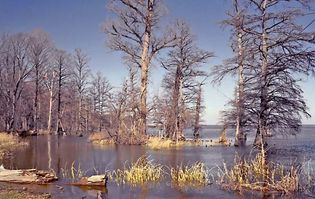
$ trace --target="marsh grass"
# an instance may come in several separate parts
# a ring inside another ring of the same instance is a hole
[[[69,167],[68,166],[66,163],[64,168],[61,168],[61,173],[63,178],[65,178],[69,179],[69,180],[74,182],[79,180],[86,175],[86,171],[83,171],[81,167],[80,163],[76,165],[73,161]]]
[[[166,138],[162,138],[151,136],[148,140],[146,145],[151,149],[155,150],[164,149],[170,149],[179,147],[190,146],[201,146],[201,142],[197,141],[180,141],[176,142],[170,139]]]
[[[180,165],[175,168],[171,168],[170,171],[172,183],[179,186],[192,186],[196,187],[201,186],[205,186],[209,184],[209,179],[208,170],[204,163],[198,162],[195,163],[191,165],[185,165],[187,166]]]
[[[21,141],[18,137],[5,133],[0,133],[0,158],[1,158],[7,153],[10,151],[19,147],[27,146],[28,143],[26,142]]]
[[[125,166],[122,170],[120,169],[114,170],[110,175],[110,179],[115,181],[118,184],[128,184],[132,186],[141,185],[148,183],[154,182],[155,183],[160,181],[163,177],[164,172],[163,170],[163,166],[155,163],[146,156],[142,156],[134,163],[133,163],[129,166]]]
[[[109,137],[108,135],[107,137],[105,132],[96,132],[98,133],[94,133],[90,135],[88,139],[90,139],[88,140],[94,144],[101,145],[110,145],[115,144],[115,140],[114,139]]]
[[[261,152],[257,153],[254,159],[250,160],[246,160],[236,156],[234,163],[229,169],[224,162],[223,168],[219,168],[219,179],[218,183],[224,188],[230,190],[241,192],[245,190],[264,192],[277,192],[281,194],[285,194],[294,193],[300,191],[304,191],[312,186],[314,179],[312,171],[306,168],[305,165],[295,165],[287,166],[277,163],[271,162],[267,162],[266,157],[266,152],[262,146]]]

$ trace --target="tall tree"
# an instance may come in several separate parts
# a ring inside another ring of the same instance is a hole
[[[195,140],[199,139],[200,135],[200,131],[201,127],[200,126],[201,114],[204,108],[204,106],[202,106],[203,99],[202,96],[202,88],[205,84],[206,86],[206,80],[207,80],[209,76],[208,74],[205,78],[200,81],[198,81],[196,85],[193,89],[195,93],[195,100],[194,117],[193,132],[193,136]]]
[[[1,64],[2,72],[2,90],[4,97],[6,100],[5,102],[10,109],[6,111],[8,111],[6,122],[6,130],[17,130],[17,119],[18,105],[27,80],[32,70],[32,66],[29,62],[28,56],[30,40],[29,39],[29,35],[25,33],[18,33],[16,34],[8,35],[3,42],[2,60]]]
[[[296,75],[297,73],[307,75],[314,71],[315,62],[315,51],[308,46],[315,43],[314,32],[309,32],[302,26],[297,24],[297,19],[304,16],[305,6],[310,6],[311,1],[299,1],[303,4],[297,4],[300,2],[276,0],[274,1],[262,0],[250,0],[250,5],[257,11],[250,17],[256,28],[244,29],[256,38],[258,42],[257,49],[257,58],[260,62],[259,78],[257,84],[259,88],[258,90],[260,101],[260,105],[258,111],[258,122],[255,145],[266,143],[265,137],[270,129],[283,131],[298,132],[301,125],[301,113],[308,117],[307,108],[302,95],[302,91],[297,83],[299,79]],[[281,5],[284,9],[280,11],[274,8]]]
[[[75,52],[73,56],[74,64],[74,75],[73,75],[77,93],[78,93],[78,108],[77,125],[77,129],[80,133],[82,131],[83,119],[82,115],[83,103],[84,94],[85,94],[87,88],[89,73],[90,71],[88,63],[88,58],[86,54],[80,49],[75,49]]]
[[[55,94],[57,89],[56,87],[57,83],[57,69],[52,66],[54,65],[50,62],[48,67],[45,70],[44,80],[44,84],[48,93],[48,107],[47,126],[47,130],[50,134],[51,132],[52,123],[53,109],[53,103],[55,98]]]
[[[40,106],[39,105],[39,99],[41,86],[44,76],[45,67],[47,67],[52,46],[50,39],[47,33],[41,30],[34,30],[30,35],[30,46],[29,50],[30,64],[32,64],[34,76],[35,85],[34,106],[33,122],[34,122],[33,126],[35,131],[38,131],[39,110]]]
[[[109,47],[114,50],[121,51],[125,54],[125,58],[129,61],[133,63],[141,69],[140,83],[140,94],[139,109],[140,114],[138,132],[142,135],[146,134],[147,101],[148,76],[150,64],[157,53],[163,49],[172,46],[176,37],[168,31],[163,34],[158,30],[159,26],[158,25],[163,13],[163,8],[161,0],[146,0],[142,1],[138,0],[114,0],[110,5],[110,9],[116,16],[116,20],[108,22],[105,27],[105,31],[108,37]]]
[[[96,113],[96,117],[98,120],[98,131],[102,131],[104,124],[103,124],[106,111],[108,109],[110,102],[111,93],[112,87],[108,81],[101,73],[97,73],[96,76],[93,76],[90,88],[89,87],[91,98],[92,96],[94,111],[95,115]]]
[[[240,85],[241,81],[239,81],[237,100],[235,102],[236,111],[230,115],[242,124],[242,132],[244,130],[244,120],[247,124],[245,126],[256,128],[256,134],[255,145],[266,144],[266,137],[269,131],[284,133],[296,133],[300,130],[302,114],[308,118],[307,107],[302,95],[303,93],[298,83],[302,75],[308,75],[314,72],[314,51],[310,46],[314,44],[314,32],[308,30],[308,28],[313,21],[308,24],[301,25],[297,24],[298,19],[305,16],[305,12],[310,5],[311,1],[255,0],[248,0],[236,5],[242,5],[240,14],[234,13],[229,23],[234,27],[235,43],[238,44],[236,59],[232,60],[236,63],[236,67],[232,67],[228,64],[224,67],[216,67],[213,73],[216,73],[216,80],[220,80],[228,74],[233,74],[237,73],[242,76],[240,69],[243,68],[243,76],[238,79],[243,79],[242,94],[240,100]],[[282,10],[277,9],[278,5],[282,7]],[[243,107],[239,113],[238,107]],[[237,34],[241,33],[241,37]],[[246,118],[241,119],[240,116]]]
[[[64,129],[62,123],[62,110],[63,106],[62,101],[63,89],[67,80],[71,74],[70,71],[71,64],[70,59],[70,55],[66,52],[63,50],[58,50],[58,48],[55,52],[54,59],[54,63],[57,73],[57,119],[56,134],[60,134],[64,132]]]
[[[182,22],[178,22],[177,26],[179,30],[178,34],[178,38],[175,47],[169,52],[168,56],[169,58],[161,64],[168,70],[168,72],[165,81],[167,87],[171,88],[172,96],[172,106],[170,115],[168,131],[172,134],[168,136],[177,141],[183,135],[183,129],[184,131],[183,121],[185,101],[185,97],[184,88],[188,89],[196,86],[196,82],[193,80],[202,76],[206,76],[206,73],[200,68],[202,63],[205,63],[213,54],[207,51],[199,49],[196,45],[189,27],[186,23]]]

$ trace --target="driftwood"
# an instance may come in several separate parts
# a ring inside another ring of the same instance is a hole
[[[53,172],[37,170],[35,169],[15,170],[13,170],[5,169],[1,164],[0,169],[0,182],[22,183],[31,184],[46,184],[57,180],[58,179]]]
[[[109,178],[105,175],[93,175],[95,176],[88,177],[84,177],[79,180],[79,181],[71,183],[71,185],[78,186],[101,186],[106,187],[108,179]]]

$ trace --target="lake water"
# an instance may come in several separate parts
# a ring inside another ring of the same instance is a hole
[[[17,169],[35,168],[44,170],[53,169],[61,179],[54,184],[46,186],[26,186],[32,190],[52,193],[53,198],[95,198],[101,194],[100,198],[108,198],[112,199],[121,198],[125,199],[130,198],[138,199],[172,198],[182,199],[195,198],[269,198],[265,196],[258,196],[254,194],[248,194],[244,196],[222,190],[216,185],[210,185],[199,189],[187,187],[181,188],[171,185],[168,178],[158,184],[135,187],[131,187],[127,185],[122,185],[118,186],[116,183],[109,181],[107,190],[83,190],[78,187],[66,185],[70,180],[62,177],[62,168],[69,168],[74,161],[76,167],[80,166],[81,170],[85,171],[87,175],[92,175],[119,168],[123,168],[127,164],[133,162],[143,155],[147,155],[157,163],[170,167],[182,164],[191,164],[197,161],[204,162],[207,167],[212,168],[219,166],[225,161],[228,165],[232,164],[236,153],[247,156],[251,151],[251,146],[249,145],[243,148],[217,146],[215,147],[187,147],[169,150],[152,150],[142,146],[115,145],[102,147],[93,145],[84,137],[66,136],[63,137],[49,136],[28,137],[30,145],[20,150],[15,151],[13,155],[3,160],[4,168]],[[315,126],[307,126],[303,128],[301,133],[293,137],[273,136],[269,143],[270,158],[274,160],[285,164],[298,163],[310,160],[312,166],[315,168]],[[218,128],[206,128],[202,130],[201,136],[209,138],[217,138],[221,130]],[[233,140],[233,130],[228,130],[228,137]],[[252,143],[253,137],[248,136],[248,144]],[[188,136],[192,132],[187,132]],[[64,187],[61,190],[59,186]]]

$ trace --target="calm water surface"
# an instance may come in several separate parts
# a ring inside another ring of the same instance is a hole
[[[170,167],[180,164],[190,164],[198,161],[202,161],[210,168],[221,166],[223,161],[229,165],[233,163],[235,154],[244,155],[248,155],[251,150],[251,145],[244,148],[226,147],[188,147],[170,150],[151,150],[142,146],[109,146],[103,147],[95,146],[87,142],[86,138],[82,137],[66,136],[62,137],[50,136],[38,136],[27,138],[30,143],[28,147],[14,152],[14,154],[3,161],[4,167],[14,169],[21,169],[34,168],[47,170],[48,169],[53,169],[61,179],[53,185],[45,186],[33,186],[28,188],[34,190],[48,192],[52,194],[54,198],[97,198],[95,197],[112,199],[119,198],[141,198],[145,199],[168,198],[186,199],[193,198],[269,198],[265,196],[250,195],[242,196],[222,190],[215,185],[212,185],[197,189],[188,187],[184,188],[179,188],[171,185],[169,178],[158,184],[139,187],[119,186],[112,182],[109,182],[107,190],[83,190],[77,187],[66,185],[70,180],[62,177],[62,168],[69,168],[73,162],[89,175],[93,175],[98,172],[103,173],[106,171],[124,167],[128,163],[133,162],[143,155],[147,155],[156,162]],[[315,153],[315,127],[304,127],[301,134],[294,137],[283,137],[281,136],[273,137],[269,145],[272,159],[286,164],[302,162],[306,160],[311,160],[311,164],[315,167]],[[222,129],[211,128],[202,130],[202,137],[218,138],[217,137]],[[228,134],[231,140],[233,137],[233,131],[229,129]],[[253,138],[249,137],[247,142],[252,143]],[[59,186],[64,187],[61,190]]]

